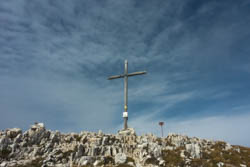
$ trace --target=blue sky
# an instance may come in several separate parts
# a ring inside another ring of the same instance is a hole
[[[44,122],[48,129],[59,130],[65,132],[86,130],[91,131],[96,131],[100,129],[108,133],[115,133],[122,128],[123,96],[123,79],[108,81],[109,76],[123,73],[125,58],[129,63],[129,72],[147,70],[149,74],[129,78],[129,100],[128,104],[129,120],[129,126],[134,127],[139,134],[151,132],[160,135],[159,121],[165,121],[164,133],[178,133],[210,139],[223,140],[235,144],[250,146],[250,102],[250,1],[246,0],[237,1],[233,0],[210,1],[186,0],[146,0],[142,1],[128,0],[74,0],[70,1],[48,0],[2,0],[0,4],[0,129],[16,127],[26,129],[34,122]]]

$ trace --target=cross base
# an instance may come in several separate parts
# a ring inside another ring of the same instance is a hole
[[[136,135],[136,133],[134,129],[135,128],[128,128],[126,129],[120,130],[119,129],[118,134],[124,136],[132,135]]]

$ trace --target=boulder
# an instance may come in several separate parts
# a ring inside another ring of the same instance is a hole
[[[240,164],[240,167],[248,167],[246,165],[242,164]]]
[[[187,152],[189,152],[192,158],[200,158],[201,149],[200,148],[199,144],[195,143],[196,144],[192,143],[190,144],[186,144],[185,147]]]
[[[43,123],[36,123],[33,125],[31,125],[31,129],[35,131],[38,129],[45,129],[45,127]]]
[[[122,130],[118,131],[118,134],[123,136],[126,135],[124,136],[131,135],[136,135],[135,130],[132,128],[127,128],[126,130]]]
[[[9,138],[7,136],[3,136],[5,137],[0,138],[0,150],[3,150],[7,148],[11,142]]]
[[[104,156],[112,156],[112,147],[111,146],[108,146],[104,147],[105,152],[104,150]]]
[[[109,137],[108,136],[104,136],[102,139],[102,145],[104,145],[108,144],[109,140]]]
[[[126,163],[127,159],[127,158],[126,154],[122,153],[119,153],[115,155],[115,164],[122,164]]]
[[[93,166],[99,166],[103,164],[103,161],[99,160],[96,160],[93,164]]]
[[[35,144],[39,144],[43,138],[47,138],[49,135],[48,131],[47,133],[45,127],[43,123],[34,123],[36,124],[32,125],[30,129],[28,130],[27,134],[25,133],[24,135],[26,136],[27,135],[29,138],[30,139],[28,144],[30,145]]]
[[[84,148],[82,144],[80,144],[79,146],[78,144],[77,153],[76,151],[76,156],[77,158],[83,156],[84,154]]]
[[[169,133],[167,138],[170,140],[171,144],[175,145],[177,147],[184,146],[187,140],[188,140],[187,136],[184,136],[176,134]]]
[[[231,148],[232,150],[232,146],[228,143],[226,143],[225,148],[226,151],[230,150]]]
[[[85,156],[81,157],[81,158],[78,163],[79,166],[85,166],[83,165],[93,164],[95,162],[95,158],[91,156]]]
[[[14,142],[15,143],[20,143],[22,140],[22,134],[19,134],[15,137]]]
[[[8,163],[4,161],[0,164],[0,167],[7,167]]]
[[[15,138],[17,135],[22,134],[22,130],[19,128],[14,128],[10,129],[8,129],[7,128],[6,133],[9,138]]]
[[[164,160],[160,160],[159,163],[160,166],[165,166],[165,161]]]
[[[224,163],[223,162],[219,162],[218,164],[217,162],[217,167],[223,167],[224,165]]]
[[[50,139],[52,143],[58,143],[60,140],[60,133],[56,131],[57,132],[52,132],[49,137],[49,139]],[[71,136],[70,136],[71,138],[73,137]]]
[[[155,158],[156,158],[160,157],[162,154],[162,147],[159,145],[155,143],[150,143],[149,146],[150,153],[151,151]]]

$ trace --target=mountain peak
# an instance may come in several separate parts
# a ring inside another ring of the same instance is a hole
[[[17,128],[9,129],[0,132],[0,167],[28,167],[35,166],[52,167],[56,166],[60,167],[105,166],[136,167],[149,166],[216,166],[220,167],[225,166],[236,166],[245,167],[250,166],[250,148],[239,146],[233,146],[223,141],[214,141],[170,133],[166,138],[160,138],[152,134],[137,136],[134,129],[131,128],[125,131],[120,131],[116,134],[105,134],[101,131],[97,133],[90,132],[70,133],[66,134],[56,131],[46,130],[44,123],[35,123],[32,127],[23,133],[21,129]]]

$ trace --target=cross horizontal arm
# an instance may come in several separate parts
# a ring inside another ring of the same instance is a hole
[[[114,75],[116,76],[112,76],[107,79],[110,80],[119,78],[123,78],[125,76],[123,75]]]
[[[127,76],[132,76],[146,74],[147,72],[146,71],[143,71],[139,72],[135,72],[127,74]]]
[[[142,72],[135,72],[127,74],[128,77],[138,75],[146,74],[148,72],[144,71],[140,71]],[[122,75],[117,75],[109,77],[108,80],[116,79],[120,78],[124,78],[125,75],[124,74]]]

